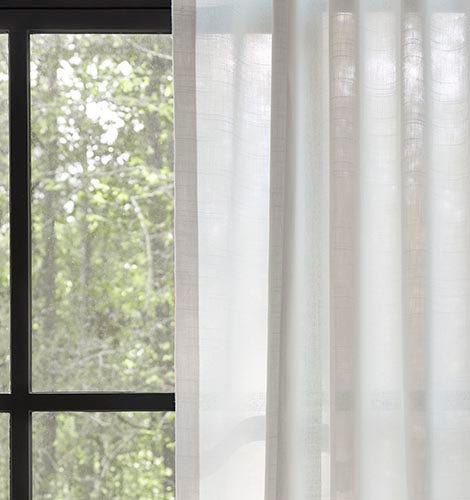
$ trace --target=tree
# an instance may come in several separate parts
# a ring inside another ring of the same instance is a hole
[[[31,35],[32,177],[33,352],[33,391],[173,391],[174,382],[173,357],[174,306],[173,265],[173,113],[171,38],[166,35],[141,35],[41,34]],[[38,499],[174,499],[174,414],[78,414],[62,413],[33,415],[34,496]],[[8,138],[0,138],[0,255],[7,263],[8,249]],[[1,301],[0,380],[4,391],[8,386],[8,300]],[[6,121],[6,65],[0,66],[0,120]],[[0,293],[8,296],[8,270],[6,265],[0,269]]]

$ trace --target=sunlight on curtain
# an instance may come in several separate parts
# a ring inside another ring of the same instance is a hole
[[[470,489],[470,363],[470,147],[469,124],[470,15],[465,2],[359,0],[353,3],[343,0],[283,0],[229,1],[177,0],[174,9],[176,128],[177,487],[181,500],[258,499],[281,500],[463,500]]]

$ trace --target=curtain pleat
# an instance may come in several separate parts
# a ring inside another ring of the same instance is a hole
[[[359,67],[357,55],[359,48],[359,20],[355,12],[344,8],[341,2],[331,4],[329,18],[330,132],[330,312],[330,329],[329,336],[330,354],[328,360],[330,368],[330,424],[329,428],[330,446],[324,453],[330,453],[330,482],[327,494],[334,498],[335,492],[339,492],[344,500],[352,500],[357,487],[357,473],[355,431],[357,423],[354,393],[357,368],[356,357],[359,320],[358,272],[359,252],[359,147],[359,88],[358,81]]]
[[[175,370],[178,374],[178,396],[177,400],[178,416],[175,428],[175,436],[178,446],[175,463],[176,475],[176,487],[178,498],[197,499],[200,478],[199,437],[199,387],[200,383],[199,352],[200,343],[199,336],[198,211],[197,187],[198,183],[197,150],[197,125],[195,81],[196,75],[195,55],[196,27],[195,21],[196,5],[195,0],[185,0],[174,4],[173,17],[173,30],[175,34],[173,41],[174,63],[174,92],[179,97],[175,101],[175,138],[178,144],[175,148],[175,213],[174,217],[175,233],[175,294],[177,298],[175,306],[175,320],[178,332],[175,341]],[[177,35],[184,32],[184,36]]]
[[[174,0],[176,179],[175,239],[176,245],[177,497],[181,500],[463,500],[470,494],[470,217],[470,65],[469,8],[466,2],[445,0]]]

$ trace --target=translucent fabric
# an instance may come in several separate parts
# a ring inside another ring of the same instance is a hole
[[[176,127],[176,384],[177,401],[176,450],[177,495],[180,500],[464,500],[470,492],[470,240],[470,5],[459,1],[311,0],[174,0],[174,40]]]

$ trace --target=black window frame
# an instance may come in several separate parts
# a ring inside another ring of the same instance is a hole
[[[156,411],[175,411],[175,393],[92,392],[86,393],[32,393],[31,342],[31,239],[30,156],[30,105],[29,38],[32,33],[136,33],[171,34],[171,0],[4,0],[0,5],[0,32],[9,34],[9,58],[10,204],[10,286],[11,342],[10,346],[11,364],[11,393],[0,394],[0,413],[10,413],[10,499],[15,500],[30,500],[32,496],[32,412],[49,412],[72,411],[89,412]]]

